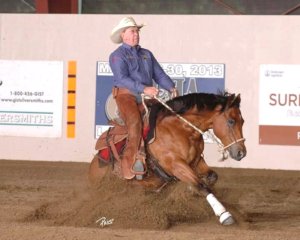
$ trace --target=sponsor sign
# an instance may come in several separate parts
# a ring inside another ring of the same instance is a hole
[[[217,93],[220,91],[224,91],[225,75],[225,64],[197,64],[175,63],[161,63],[161,65],[164,70],[172,79],[175,83],[176,87],[181,95],[197,92]],[[108,63],[108,62],[99,61],[97,64],[96,89],[95,130],[95,138],[97,138],[105,131],[109,128],[108,121],[112,119],[118,118],[118,110],[111,93],[113,85],[113,75]],[[159,97],[165,100],[169,100],[169,95],[167,91],[160,88]]]
[[[260,80],[259,103],[259,143],[262,144],[289,145],[300,145],[300,65],[267,65],[260,65]]]
[[[0,136],[7,136],[45,137],[61,137],[62,127],[62,112],[63,90],[63,62],[57,61],[18,61],[0,60]]]

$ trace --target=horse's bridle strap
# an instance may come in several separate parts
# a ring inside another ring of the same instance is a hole
[[[153,97],[157,100],[165,107],[173,113],[181,120],[187,124],[202,135],[205,133],[200,129],[198,128],[186,119],[184,118],[180,115],[174,112],[174,110],[159,98],[155,96]]]
[[[241,138],[239,139],[238,139],[227,145],[222,147],[221,150],[223,151],[228,150],[226,149],[237,143],[243,141],[245,141],[245,138]]]

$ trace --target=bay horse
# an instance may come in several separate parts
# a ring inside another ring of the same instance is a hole
[[[246,156],[246,149],[243,136],[242,128],[244,121],[240,109],[240,104],[241,100],[240,95],[230,94],[226,92],[220,94],[200,93],[193,93],[177,97],[164,103],[155,103],[151,108],[149,119],[150,119],[150,127],[154,129],[154,138],[146,144],[147,156],[147,161],[154,165],[154,173],[157,173],[160,184],[169,181],[169,179],[176,179],[186,183],[191,186],[201,195],[205,197],[221,224],[228,225],[235,223],[233,217],[217,199],[212,192],[211,188],[217,180],[218,176],[216,172],[209,168],[205,161],[203,156],[204,146],[203,133],[210,129],[212,129],[219,142],[223,151],[229,152],[230,157],[239,161]],[[91,163],[89,173],[91,178],[103,176],[104,169],[99,168],[96,156]],[[133,181],[147,182],[147,178],[144,180],[135,180]]]

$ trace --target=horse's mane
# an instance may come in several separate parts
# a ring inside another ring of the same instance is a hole
[[[224,110],[227,104],[228,98],[233,95],[227,92],[221,92],[217,94],[207,93],[193,93],[186,95],[180,96],[166,102],[166,104],[172,108],[176,114],[183,114],[190,109],[195,107],[196,106],[198,111],[207,110],[213,110],[217,105],[221,105],[222,106],[221,111],[225,111]],[[170,111],[165,108],[161,108],[160,112],[167,115],[173,114]],[[239,107],[238,105],[234,107]]]

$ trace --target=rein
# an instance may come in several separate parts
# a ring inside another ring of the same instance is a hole
[[[206,131],[206,135],[214,142],[217,143],[217,144],[219,148],[219,152],[221,153],[222,157],[219,161],[223,161],[227,159],[229,155],[228,154],[227,149],[233,145],[237,143],[245,140],[245,138],[242,138],[235,140],[231,143],[225,146],[221,142],[221,141],[214,136],[210,131]],[[205,134],[204,132],[189,121],[180,115],[178,114],[169,106],[161,99],[155,96],[153,98],[157,100],[159,102],[166,108],[173,113],[181,120],[187,124],[200,134],[203,135]],[[142,100],[144,107],[146,106],[144,103],[145,94],[142,94]],[[147,106],[146,108],[145,107],[147,113],[148,111]]]

